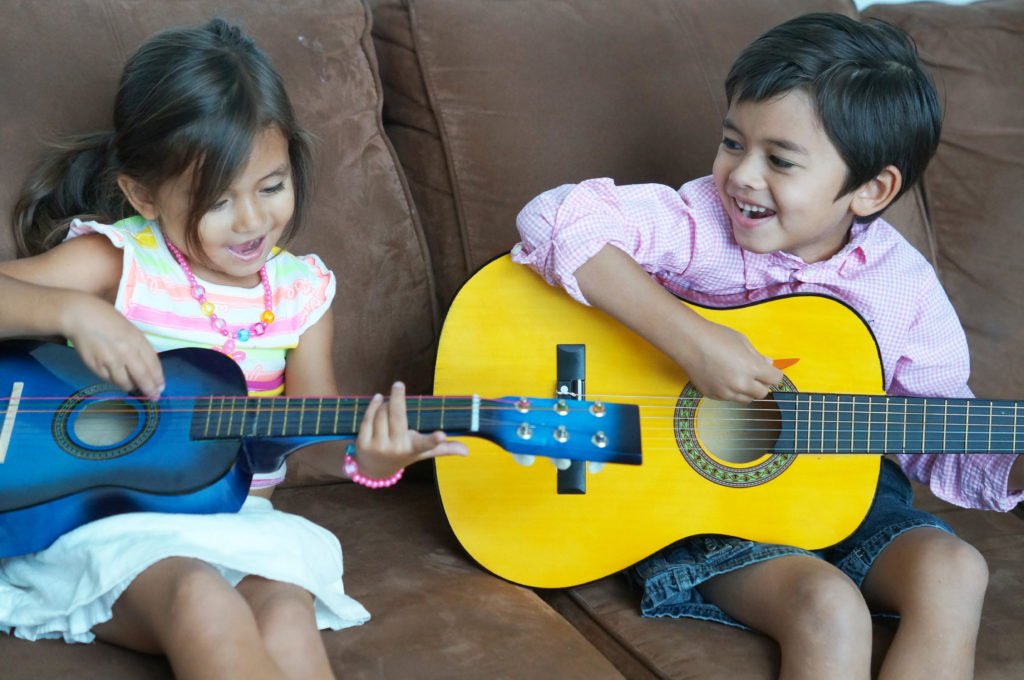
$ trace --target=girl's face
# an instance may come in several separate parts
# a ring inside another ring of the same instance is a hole
[[[259,268],[264,264],[292,217],[296,205],[287,141],[278,128],[272,126],[255,138],[249,158],[242,171],[228,189],[200,221],[199,232],[202,253],[191,252],[186,248],[185,231],[192,173],[188,172],[167,183],[156,192],[153,203],[157,221],[165,237],[185,254],[196,276],[209,282],[244,287],[259,285]]]
[[[851,205],[857,190],[836,198],[847,177],[847,167],[823,129],[807,94],[797,89],[769,101],[733,103],[723,124],[723,138],[713,166],[713,174],[721,199],[730,218],[735,239],[742,248],[757,253],[784,251],[811,263],[827,259],[839,251],[845,244],[854,215]]]

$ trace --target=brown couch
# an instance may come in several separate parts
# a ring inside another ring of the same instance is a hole
[[[419,394],[431,391],[434,354],[444,312],[468,275],[515,242],[514,214],[531,196],[555,184],[606,174],[624,182],[656,181],[674,185],[709,172],[724,108],[721,80],[737,51],[764,29],[796,14],[819,9],[856,13],[846,0],[374,0],[177,0],[6,0],[0,25],[0,127],[4,150],[0,205],[8,215],[18,188],[46,136],[106,125],[115,78],[125,57],[143,37],[162,26],[199,22],[215,13],[240,21],[267,51],[286,80],[301,117],[320,140],[319,181],[313,224],[293,250],[319,252],[338,275],[336,362],[342,387],[349,394],[380,390],[400,376]],[[623,579],[613,576],[578,588],[538,592],[490,576],[464,555],[448,528],[426,465],[393,489],[375,492],[340,481],[329,471],[296,461],[287,487],[274,496],[278,507],[307,516],[339,534],[345,551],[346,586],[374,615],[366,626],[323,636],[338,675],[349,678],[775,678],[778,650],[762,636],[700,621],[643,620]],[[1013,351],[1024,336],[1021,270],[1015,269],[1024,250],[1013,230],[1024,209],[1024,0],[997,0],[959,7],[927,3],[874,6],[862,13],[899,24],[914,36],[939,85],[946,111],[942,146],[920,189],[910,194],[887,215],[934,263],[964,321],[974,357],[973,389],[983,397],[1020,398],[1024,393],[1024,364]],[[1017,679],[1024,670],[1024,539],[1020,517],[952,508],[919,486],[919,504],[940,514],[986,555],[992,575],[976,657],[978,679]],[[166,662],[103,644],[69,646],[53,640],[34,644],[0,635],[0,678],[169,678]],[[12,256],[10,235],[3,233],[0,256]],[[892,631],[877,627],[880,650]]]

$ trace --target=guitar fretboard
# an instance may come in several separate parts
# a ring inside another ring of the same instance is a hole
[[[1024,450],[1024,419],[1020,402],[976,399],[957,399],[777,392],[772,395],[779,407],[782,420],[782,429],[777,450],[798,453],[1013,453]]]
[[[346,436],[356,434],[371,398],[223,397],[206,397],[195,400],[191,431],[193,439],[238,439],[248,437],[293,437]],[[407,414],[410,428],[420,431],[444,430],[452,434],[465,434],[478,431],[481,400],[473,397],[428,397],[414,396],[407,399]]]

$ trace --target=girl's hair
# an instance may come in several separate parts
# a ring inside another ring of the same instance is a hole
[[[82,216],[110,223],[135,213],[117,185],[117,176],[124,174],[153,192],[168,181],[191,169],[191,191],[185,230],[186,247],[199,253],[199,221],[229,187],[248,159],[254,138],[271,126],[278,128],[287,141],[295,196],[294,217],[282,237],[284,243],[303,225],[312,178],[312,146],[308,134],[298,125],[283,84],[264,53],[237,27],[217,17],[202,26],[167,29],[147,39],[127,62],[116,95],[112,130],[76,136],[55,144],[29,178],[16,205],[14,219],[15,238],[19,255],[38,254],[62,241],[71,218]]]
[[[837,198],[876,177],[889,164],[901,170],[903,182],[897,197],[918,181],[937,147],[941,128],[941,111],[933,82],[920,63],[915,45],[906,32],[880,21],[860,22],[841,14],[813,13],[793,19],[765,32],[742,52],[732,66],[724,84],[728,102],[764,101],[800,88],[811,97],[824,130],[848,168],[847,180]]]

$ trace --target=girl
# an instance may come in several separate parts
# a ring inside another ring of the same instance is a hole
[[[884,23],[861,23],[839,14],[802,16],[770,30],[745,49],[726,77],[727,111],[711,175],[675,189],[654,185],[616,186],[609,178],[562,186],[536,197],[518,216],[521,241],[512,255],[579,299],[603,309],[639,333],[683,367],[695,387],[709,397],[746,403],[763,398],[784,376],[740,333],[702,319],[668,292],[711,306],[730,306],[790,294],[818,292],[845,301],[867,320],[879,344],[888,394],[967,397],[968,355],[963,330],[931,267],[879,214],[919,178],[938,144],[941,117],[935,92],[908,37]],[[790,546],[761,544],[724,536],[693,536],[656,553],[629,570],[643,588],[642,611],[646,616],[692,617],[757,629],[779,642],[782,678],[868,678],[871,672],[872,612],[900,616],[900,624],[880,667],[879,678],[970,678],[987,574],[983,558],[938,519],[912,507],[910,483],[894,463],[885,460],[871,510],[854,535],[826,550],[811,552]],[[1022,499],[1020,466],[1011,456],[899,456],[904,467],[919,477],[945,477],[973,506],[1009,508]]]
[[[160,396],[165,381],[155,351],[192,345],[218,349],[241,364],[252,394],[333,395],[338,392],[331,360],[333,275],[316,255],[297,257],[279,248],[303,225],[311,178],[309,139],[296,122],[282,83],[263,53],[236,27],[217,19],[199,27],[169,30],[149,38],[127,62],[114,104],[114,130],[73,139],[38,167],[16,207],[16,239],[24,259],[0,264],[0,286],[11,304],[0,322],[0,335],[60,335],[72,342],[86,365],[102,378],[151,398]],[[41,552],[0,561],[0,629],[27,639],[62,636],[68,642],[89,642],[95,637],[139,651],[166,654],[176,675],[183,678],[332,678],[319,630],[362,624],[369,613],[343,592],[341,550],[335,536],[302,518],[273,510],[266,496],[285,477],[283,469],[254,478],[252,494],[239,513],[207,516],[139,513],[114,516],[77,528]],[[367,409],[345,467],[354,481],[375,487],[395,483],[407,464],[439,455],[466,453],[464,445],[445,441],[444,433],[422,434],[407,429],[403,385],[395,383],[387,403],[377,394]],[[316,445],[336,451],[337,443]]]

